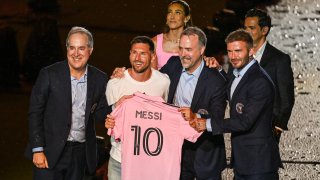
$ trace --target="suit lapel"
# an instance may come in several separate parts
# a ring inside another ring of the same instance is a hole
[[[232,83],[234,81],[235,77],[232,73],[232,76],[228,84],[227,93],[228,98],[229,102],[231,99],[230,95],[231,91],[230,92]]]
[[[191,104],[191,109],[195,109],[196,105],[200,99],[200,96],[203,92],[206,87],[205,82],[206,84],[206,79],[208,78],[208,74],[207,70],[208,71],[207,67],[204,66],[197,82],[194,93]]]
[[[177,87],[182,73],[182,66],[180,60],[177,67],[177,70],[175,74],[174,72],[170,80],[171,81],[170,84],[169,90],[168,101],[169,103],[173,103],[174,96],[176,92]]]
[[[87,126],[87,122],[88,122],[91,109],[92,103],[93,94],[94,84],[94,74],[90,65],[88,65],[87,78],[87,88],[86,103],[85,118],[85,122]]]
[[[260,61],[260,65],[261,67],[265,67],[267,65],[270,54],[270,44],[267,42],[266,46]]]
[[[245,83],[245,82],[248,77],[247,73],[244,74],[246,75],[244,75],[235,89],[231,98],[231,102],[233,102],[235,96],[236,98],[237,94],[242,87]]]
[[[256,61],[246,72],[235,89],[233,94],[232,97],[236,97],[238,92],[239,92],[239,90],[247,83],[245,83],[249,77],[252,70],[253,71],[258,65]],[[232,98],[231,100],[232,102],[234,98]]]
[[[61,95],[63,96],[62,99],[65,99],[66,103],[60,105],[67,107],[66,108],[69,110],[70,114],[70,124],[71,122],[72,116],[71,118],[72,110],[72,95],[71,82],[71,78],[69,66],[67,62],[68,61],[64,61],[64,63],[63,68],[61,72],[58,72],[59,76],[59,80],[61,83],[62,87],[61,92],[62,90]]]

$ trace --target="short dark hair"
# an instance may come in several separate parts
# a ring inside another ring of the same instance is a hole
[[[148,44],[149,46],[149,50],[153,53],[155,50],[154,44],[151,38],[150,38],[146,36],[137,36],[135,37],[134,37],[130,43],[131,47],[135,44],[138,43]]]
[[[268,35],[269,32],[271,27],[272,27],[271,22],[271,17],[264,11],[260,9],[254,8],[255,9],[251,9],[246,13],[245,18],[252,17],[257,17],[259,22],[258,23],[261,28],[265,27],[269,27],[269,29],[266,35]]]
[[[231,43],[237,41],[242,41],[246,43],[247,43],[247,48],[250,49],[253,47],[253,40],[251,35],[243,29],[239,29],[237,30],[232,32],[227,36],[225,40],[226,44]]]
[[[181,38],[182,36],[186,36],[197,35],[199,39],[199,45],[203,46],[205,47],[207,43],[207,38],[205,34],[200,28],[196,27],[189,27],[185,29],[182,33],[180,37]]]

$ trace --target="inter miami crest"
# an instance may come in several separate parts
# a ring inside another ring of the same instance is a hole
[[[244,113],[243,112],[243,108],[245,106],[241,103],[237,103],[236,106],[236,111],[240,114]]]

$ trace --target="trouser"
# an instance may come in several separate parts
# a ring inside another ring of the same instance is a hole
[[[199,178],[196,173],[194,166],[195,156],[195,150],[191,150],[187,149],[189,150],[184,150],[183,152],[181,164],[181,169],[180,180],[217,180],[221,180],[221,174],[217,175],[212,174],[212,176],[208,178]]]
[[[270,172],[266,173],[251,175],[242,175],[240,174],[235,171],[234,172],[234,180],[279,180],[279,175],[277,171]]]
[[[109,160],[108,169],[108,180],[121,180],[121,163],[114,159],[110,156]]]

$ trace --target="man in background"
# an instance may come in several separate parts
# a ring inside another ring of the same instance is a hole
[[[274,119],[273,123],[274,127],[273,131],[278,143],[279,143],[281,134],[284,130],[288,130],[287,126],[289,121],[294,103],[294,85],[293,74],[291,66],[291,61],[290,56],[284,53],[268,43],[266,39],[269,32],[271,28],[271,19],[269,15],[265,12],[259,9],[252,9],[247,12],[245,16],[244,29],[252,35],[253,41],[253,49],[254,53],[253,56],[265,70],[271,78],[275,85],[275,99],[273,109]]]

